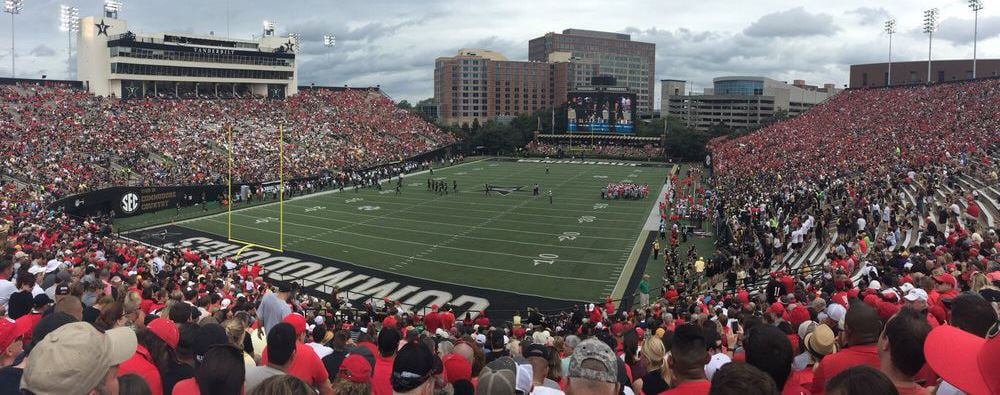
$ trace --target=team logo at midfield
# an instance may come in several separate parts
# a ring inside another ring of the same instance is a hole
[[[508,186],[510,187],[488,185],[486,192],[495,192],[499,193],[504,196],[506,196],[511,193],[520,191],[525,187],[521,186]]]
[[[121,199],[121,206],[123,213],[130,214],[136,211],[139,205],[139,196],[131,192],[124,195]]]

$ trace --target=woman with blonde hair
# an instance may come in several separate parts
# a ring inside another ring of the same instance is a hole
[[[244,363],[248,369],[257,366],[253,356],[247,353],[244,349],[244,338],[246,335],[246,328],[244,323],[241,319],[233,318],[225,321],[222,325],[225,329],[229,344],[234,346],[240,350],[243,356]]]
[[[970,282],[972,292],[977,293],[982,289],[990,284],[985,274],[981,272],[977,272],[972,275]]]
[[[639,354],[640,361],[645,363],[647,368],[647,373],[633,382],[633,388],[638,389],[640,394],[658,394],[670,388],[669,381],[669,369],[666,363],[667,351],[664,344],[661,339],[655,336],[652,336],[645,339],[641,346]]]
[[[249,395],[306,395],[315,393],[308,384],[292,375],[283,374],[271,377],[265,380],[251,391]]]

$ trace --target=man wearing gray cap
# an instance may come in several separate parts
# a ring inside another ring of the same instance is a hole
[[[571,357],[567,374],[568,380],[565,392],[569,395],[614,395],[619,393],[617,374],[617,359],[613,350],[606,344],[596,339],[592,338],[581,342],[575,347]]]
[[[35,344],[27,361],[21,383],[21,389],[37,395],[56,394],[79,395],[88,394],[118,394],[117,366],[132,356],[136,349],[137,343],[135,334],[131,328],[114,328],[102,334],[87,322],[76,322],[65,325],[46,335]]]

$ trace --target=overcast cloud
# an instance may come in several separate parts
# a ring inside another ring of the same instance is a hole
[[[126,0],[121,15],[135,31],[155,32],[164,31],[225,35],[247,38],[259,33],[262,19],[276,20],[278,33],[301,32],[303,41],[299,54],[299,84],[368,86],[378,84],[397,100],[417,101],[432,96],[434,58],[453,55],[462,47],[479,47],[499,51],[514,60],[527,59],[527,41],[547,32],[578,28],[628,33],[635,39],[657,43],[656,78],[690,80],[697,91],[709,86],[713,77],[724,75],[761,75],[781,80],[804,79],[813,84],[832,82],[840,86],[847,83],[849,64],[881,62],[887,58],[888,41],[881,25],[888,16],[897,19],[899,33],[893,39],[894,60],[926,60],[927,36],[920,32],[924,8],[939,7],[942,21],[934,43],[935,59],[971,58],[972,14],[964,0],[923,0],[875,2],[860,0],[786,2],[778,0],[732,1],[633,0],[625,3],[590,0],[534,0],[530,1],[438,0],[402,1],[374,0],[284,0],[180,0],[160,1]],[[57,29],[60,3],[79,7],[82,16],[99,14],[101,0],[28,0],[22,13],[16,17],[18,77],[75,78],[67,62],[67,35]],[[987,0],[979,18],[979,57],[1000,58],[1000,3]],[[0,19],[0,75],[9,76],[10,18]],[[329,50],[321,44],[324,33],[337,36],[337,46]]]

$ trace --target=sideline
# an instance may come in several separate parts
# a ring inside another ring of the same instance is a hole
[[[617,308],[624,295],[642,252],[646,247],[648,231],[654,231],[658,232],[659,228],[658,222],[660,217],[658,212],[659,202],[665,201],[667,194],[672,190],[672,185],[669,176],[666,182],[652,206],[645,225],[639,235],[638,235],[624,267],[619,276],[611,295],[612,300],[616,303]]]

